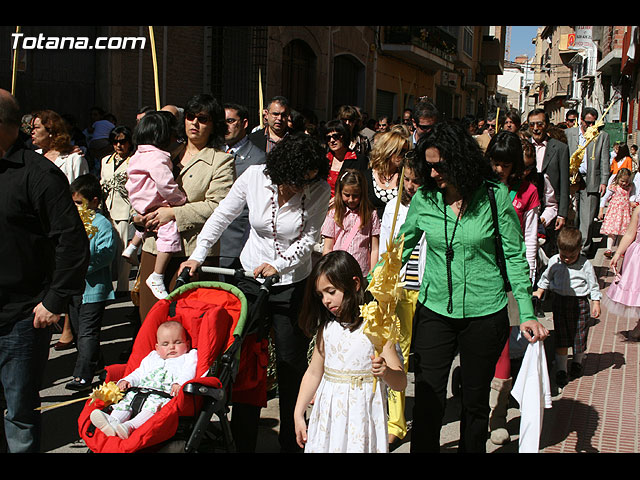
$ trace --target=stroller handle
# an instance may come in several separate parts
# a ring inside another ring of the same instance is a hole
[[[200,266],[200,271],[207,273],[232,276],[236,278],[241,278],[245,277],[249,278],[253,278],[253,273],[240,269],[234,269],[218,267],[204,266]],[[190,268],[189,267],[183,269],[176,281],[175,288],[179,287],[190,282]],[[280,278],[278,274],[276,274],[265,278],[265,280],[261,288],[269,288],[274,284],[278,282]]]

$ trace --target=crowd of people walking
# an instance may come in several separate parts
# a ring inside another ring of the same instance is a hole
[[[599,317],[601,300],[619,314],[640,318],[638,268],[637,147],[621,144],[612,150],[606,131],[586,146],[586,133],[598,118],[597,110],[569,111],[564,125],[552,125],[544,111],[490,113],[484,118],[444,119],[432,101],[423,96],[401,119],[368,119],[357,106],[342,105],[331,119],[321,122],[295,111],[284,96],[272,97],[264,107],[263,127],[251,130],[248,109],[236,103],[221,103],[209,94],[195,94],[181,106],[144,107],[130,123],[93,107],[90,127],[80,132],[69,116],[46,110],[24,114],[10,93],[0,90],[0,228],[4,233],[0,250],[7,263],[0,277],[0,375],[7,412],[4,421],[8,452],[38,451],[40,444],[39,394],[54,325],[63,331],[54,349],[77,349],[77,363],[67,390],[89,391],[105,361],[100,351],[100,328],[107,301],[130,295],[136,308],[133,331],[159,299],[165,298],[186,266],[199,279],[216,278],[200,270],[201,265],[240,268],[253,274],[253,278],[226,278],[254,302],[264,277],[279,274],[266,306],[274,349],[280,416],[279,442],[283,452],[387,452],[411,434],[411,452],[438,452],[450,369],[459,354],[462,407],[459,449],[464,452],[485,452],[487,439],[499,445],[510,441],[505,422],[509,395],[528,344],[544,341],[550,333],[536,317],[535,303],[551,297],[555,336],[555,380],[560,387],[582,374],[590,317]],[[403,237],[401,297],[396,311],[401,325],[399,344],[389,344],[378,354],[365,334],[360,310],[372,272],[384,257],[390,238]],[[261,406],[237,401],[232,407],[232,427],[239,451],[255,452]],[[616,281],[607,293],[601,292],[590,261],[599,217]],[[415,381],[415,401],[408,426],[404,397],[411,356]],[[585,150],[577,172],[569,161],[581,146]],[[83,223],[78,208],[89,209],[92,221]],[[130,285],[132,265],[138,266],[133,289]],[[640,322],[629,337],[640,341]],[[101,416],[104,431],[116,430]]]

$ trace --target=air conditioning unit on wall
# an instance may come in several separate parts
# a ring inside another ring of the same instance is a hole
[[[442,71],[444,72],[441,72],[441,86],[452,88],[457,88],[458,84],[458,77],[459,77],[457,73],[447,72]]]

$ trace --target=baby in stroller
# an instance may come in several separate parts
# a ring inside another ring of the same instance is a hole
[[[127,392],[123,399],[114,405],[110,415],[99,409],[94,410],[90,416],[91,422],[107,436],[117,436],[123,439],[128,438],[131,432],[146,422],[164,405],[174,396],[178,394],[183,384],[195,377],[197,362],[197,349],[191,349],[187,334],[182,324],[176,321],[168,321],[159,325],[157,332],[157,341],[155,347],[142,361],[137,369],[117,382],[118,389]],[[133,417],[133,412],[139,409],[139,413]],[[141,407],[133,405],[142,401]]]

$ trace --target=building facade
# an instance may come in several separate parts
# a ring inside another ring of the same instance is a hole
[[[234,102],[246,105],[250,112],[252,126],[259,124],[261,115],[260,92],[264,101],[276,95],[285,95],[295,109],[314,113],[320,121],[331,119],[341,104],[357,105],[372,118],[386,114],[395,120],[420,97],[426,96],[433,100],[446,118],[453,119],[469,114],[484,116],[495,104],[498,77],[504,70],[505,26],[491,26],[154,26],[153,33],[156,63],[154,68],[150,28],[145,26],[34,27],[23,27],[21,39],[75,37],[86,37],[90,43],[100,39],[146,38],[144,47],[96,49],[39,49],[26,42],[18,48],[16,96],[25,112],[46,108],[74,115],[82,129],[88,123],[90,107],[99,106],[116,116],[118,123],[134,126],[137,111],[142,107],[168,104],[182,105],[195,93],[210,92],[222,102]],[[11,66],[12,48],[8,45],[0,51],[0,63]],[[0,83],[8,89],[11,84],[11,68],[0,69]],[[0,38],[11,40],[14,27],[4,26],[0,28]]]
[[[595,108],[601,115],[605,114],[605,128],[610,135],[612,142],[619,141],[637,143],[637,114],[638,88],[636,78],[634,44],[637,40],[637,27],[625,26],[545,26],[540,28],[536,39],[535,78],[531,94],[536,106],[544,109],[553,123],[563,123],[567,109],[575,109],[579,112],[585,107]]]

